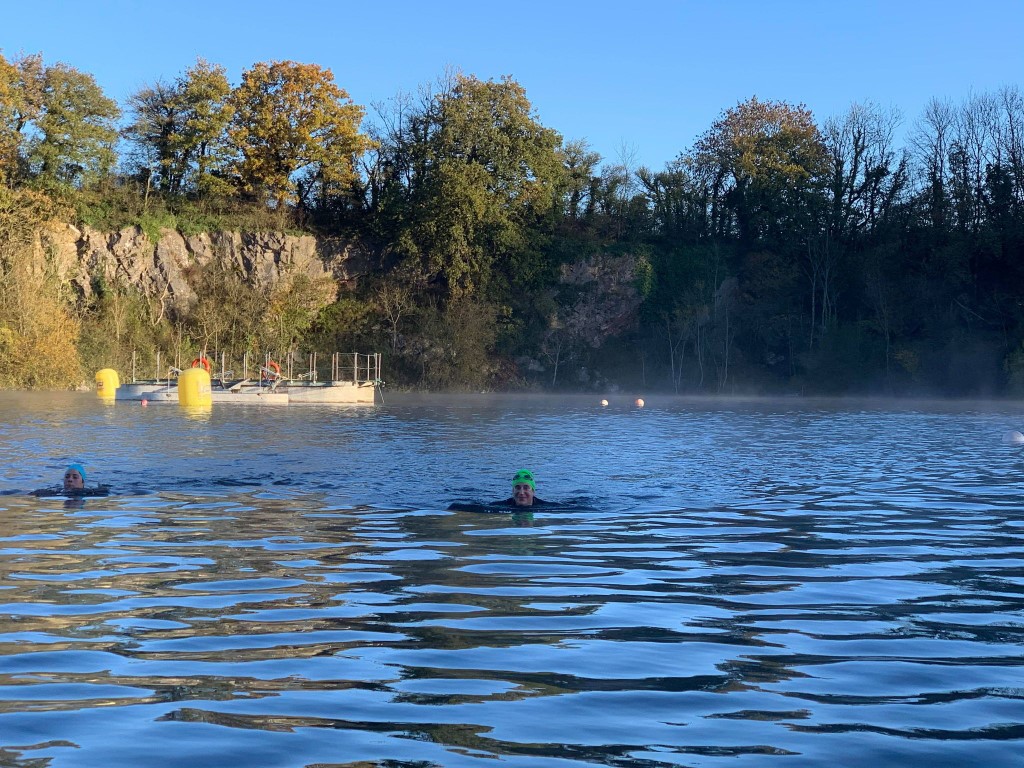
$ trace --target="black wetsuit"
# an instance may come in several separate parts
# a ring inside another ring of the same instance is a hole
[[[516,505],[514,497],[503,500],[490,502],[486,504],[471,502],[456,502],[449,505],[448,510],[453,511],[480,512],[500,513],[509,512],[528,512],[539,506],[558,506],[552,502],[547,502],[535,497],[531,506],[522,506]]]
[[[514,496],[505,500],[490,502],[487,506],[498,507],[509,507],[514,509],[527,510],[532,507],[541,506],[551,506],[555,503],[545,501],[534,496],[532,505],[522,506],[516,504]]]
[[[53,497],[57,496],[76,497],[93,497],[108,496],[110,491],[109,486],[102,486],[68,489],[62,487],[44,488],[35,490],[30,492],[30,495],[41,497]]]

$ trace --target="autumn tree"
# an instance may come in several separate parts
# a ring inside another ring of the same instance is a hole
[[[39,191],[24,189],[12,190],[0,184],[0,388],[65,388],[77,385],[81,380],[80,360],[77,348],[81,323],[73,311],[72,298],[48,255],[34,250],[34,240],[39,230],[55,217],[67,215],[67,211],[58,209],[50,198]]]
[[[250,350],[260,353],[264,332],[267,298],[265,292],[246,279],[238,266],[222,259],[213,259],[193,272],[190,281],[195,290],[195,298],[182,317],[183,325],[189,336],[197,341],[202,349],[220,349],[230,351],[236,355]]]
[[[19,110],[18,86],[19,76],[18,69],[0,54],[0,183],[9,182],[17,172],[20,135],[17,125]]]
[[[17,97],[17,113],[16,130],[24,133],[30,125],[37,121],[44,109],[45,103],[46,75],[47,70],[41,54],[37,53],[18,56],[13,62],[18,72]]]
[[[737,283],[735,310],[728,312],[719,382],[721,387],[735,374],[735,363],[742,359],[732,353],[733,338],[747,365],[756,360],[785,379],[797,374],[796,355],[806,334],[809,316],[804,311],[808,296],[801,273],[806,251],[819,232],[826,200],[824,182],[828,156],[813,115],[804,107],[753,98],[728,110],[699,139],[688,162],[696,178],[710,187],[709,213],[715,238],[734,242],[735,261],[729,267]]]
[[[301,273],[289,274],[275,284],[269,293],[264,319],[264,333],[263,342],[266,349],[278,350],[282,357],[297,350],[299,344],[313,325],[322,309],[334,301],[337,295],[337,285],[329,276],[314,277]]]
[[[314,64],[281,61],[258,63],[243,74],[241,85],[232,93],[229,103],[234,112],[228,134],[238,154],[232,168],[245,192],[279,207],[296,202],[310,203],[308,191],[342,186],[354,182],[356,159],[371,146],[368,137],[359,132],[365,110],[352,102],[347,93],[335,84],[332,72]]]
[[[747,248],[768,244],[775,245],[791,240],[795,228],[806,230],[810,217],[810,209],[820,188],[823,173],[826,167],[826,151],[811,112],[802,106],[793,106],[783,102],[761,101],[755,97],[726,111],[698,141],[693,152],[694,164],[713,180],[714,207],[723,214],[729,211],[741,246]]]

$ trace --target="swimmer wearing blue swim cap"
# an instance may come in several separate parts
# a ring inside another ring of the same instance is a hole
[[[63,489],[67,491],[84,489],[85,485],[86,473],[83,466],[80,464],[74,463],[67,466],[63,479]]]

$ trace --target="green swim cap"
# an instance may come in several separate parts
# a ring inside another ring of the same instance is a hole
[[[530,471],[525,469],[520,469],[514,476],[512,481],[513,487],[519,484],[527,484],[535,491],[536,489],[534,477]]]

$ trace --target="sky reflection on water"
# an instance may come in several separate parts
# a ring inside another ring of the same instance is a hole
[[[391,766],[514,766],[1017,765],[1024,732],[1024,548],[1020,496],[1024,451],[1001,445],[1001,434],[1024,421],[1014,406],[847,406],[796,401],[724,403],[648,400],[648,409],[575,400],[394,398],[378,409],[222,408],[198,422],[170,407],[104,406],[82,396],[0,396],[4,523],[0,530],[0,766]],[[516,468],[533,468],[542,498],[572,503],[522,516],[444,511],[449,501],[503,498]],[[69,505],[20,493],[51,481],[71,459],[84,461],[92,481],[112,484],[116,495]]]

